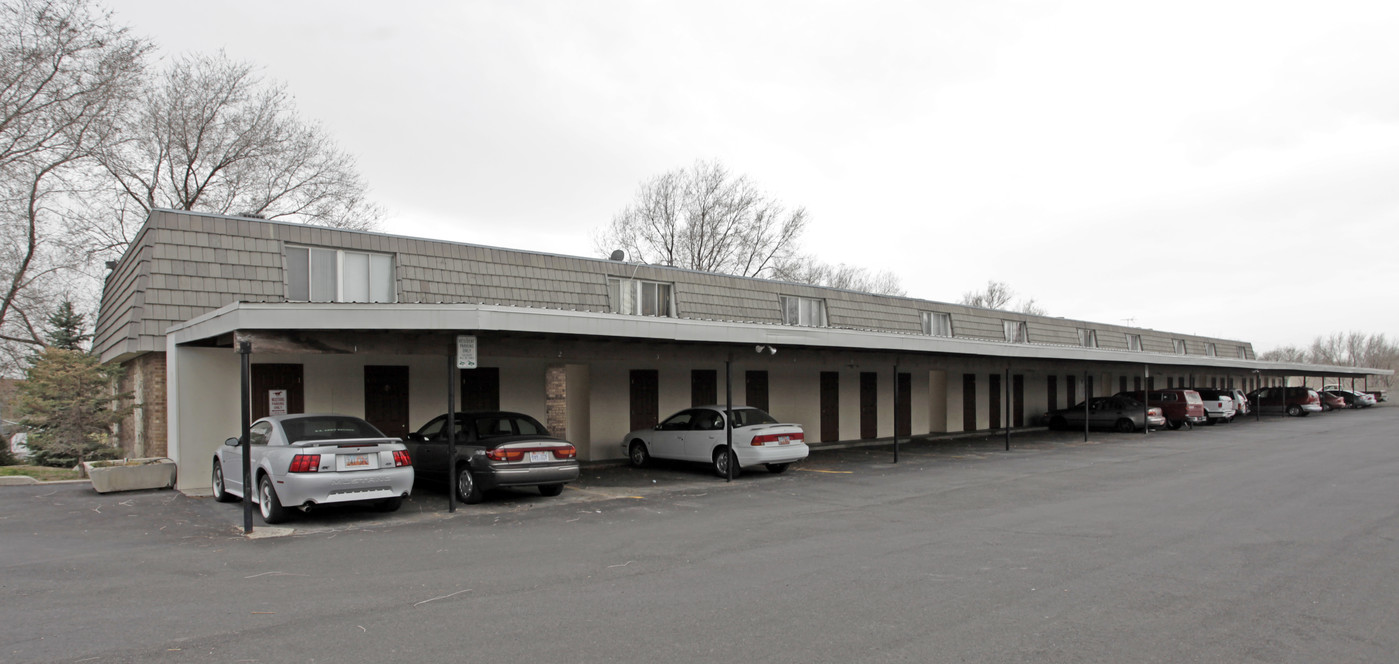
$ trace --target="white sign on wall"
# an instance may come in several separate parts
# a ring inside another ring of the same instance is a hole
[[[288,406],[287,390],[269,390],[269,415],[286,415]]]
[[[458,369],[473,369],[477,368],[477,338],[473,335],[457,335],[457,356],[456,365]]]

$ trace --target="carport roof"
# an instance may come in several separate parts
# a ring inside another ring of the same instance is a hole
[[[1262,372],[1270,375],[1355,377],[1392,374],[1392,370],[1276,362],[1195,355],[1185,355],[893,333],[882,331],[623,315],[566,310],[475,304],[250,303],[240,301],[166,329],[168,344],[179,345],[214,339],[240,331],[427,331],[448,332],[491,331],[639,341],[746,345],[961,356],[1211,368]]]

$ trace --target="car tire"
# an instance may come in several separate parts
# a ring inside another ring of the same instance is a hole
[[[1205,424],[1211,426],[1215,425],[1218,421],[1214,418],[1207,418]]]
[[[1048,427],[1052,430],[1063,430],[1067,428],[1067,421],[1062,417],[1058,417],[1056,416],[1050,420]]]
[[[1135,425],[1129,418],[1120,418],[1115,424],[1115,429],[1121,433],[1133,433],[1136,429]]]
[[[1167,423],[1168,428],[1172,430],[1177,430],[1181,429],[1184,424],[1184,420],[1169,420]]]
[[[647,466],[651,459],[646,444],[640,440],[633,440],[628,449],[628,457],[630,464],[634,467],[641,468]]]
[[[403,501],[402,497],[395,497],[381,500],[376,506],[379,511],[386,512],[394,512],[400,509]]]
[[[284,522],[288,519],[288,512],[281,504],[270,476],[265,474],[259,478],[259,504],[260,512],[265,523],[269,524],[276,524]]]
[[[226,491],[224,484],[224,479],[221,462],[216,459],[213,464],[212,477],[212,487],[214,499],[218,502],[225,503],[236,502],[240,499]]]
[[[1304,414],[1302,409],[1300,405],[1294,404],[1287,407],[1286,410],[1287,415],[1295,417],[1301,416]]]
[[[728,478],[727,472],[730,463],[732,463],[732,477],[735,478],[739,477],[741,473],[741,466],[737,463],[736,454],[726,454],[725,447],[720,447],[715,450],[712,457],[714,470],[719,477]]]
[[[563,492],[564,486],[563,484],[549,484],[547,485],[539,485],[538,490],[542,496],[549,497],[559,496]]]
[[[790,463],[770,463],[765,465],[767,469],[771,474],[782,474],[790,467]]]
[[[458,469],[454,486],[459,502],[466,504],[476,504],[482,501],[482,492],[468,466],[462,464]]]

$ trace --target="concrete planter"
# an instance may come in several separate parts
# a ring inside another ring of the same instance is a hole
[[[82,463],[84,470],[91,480],[94,489],[100,493],[136,490],[170,488],[175,485],[177,470],[175,462],[167,458],[138,458]]]

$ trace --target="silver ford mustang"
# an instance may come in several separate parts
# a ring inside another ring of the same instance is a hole
[[[237,438],[228,438],[214,455],[212,472],[213,494],[219,502],[231,502],[248,495],[242,482],[242,454],[249,450],[255,499],[266,524],[280,523],[288,518],[290,507],[305,510],[322,503],[371,502],[388,512],[398,509],[403,498],[410,494],[415,475],[404,442],[385,435],[359,417],[327,414],[299,414],[264,417],[251,425],[249,445]]]

